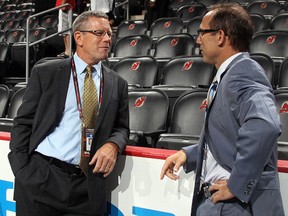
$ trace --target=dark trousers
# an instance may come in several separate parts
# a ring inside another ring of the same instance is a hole
[[[15,185],[16,215],[19,216],[93,216],[99,216],[103,214],[92,212],[88,196],[87,179],[84,174],[71,174],[52,163],[53,162],[37,153],[32,155],[28,164],[16,173],[15,181]]]

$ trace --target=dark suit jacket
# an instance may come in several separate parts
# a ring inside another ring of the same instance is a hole
[[[29,157],[45,137],[52,132],[59,123],[63,113],[71,72],[71,58],[62,60],[50,60],[39,64],[34,67],[23,99],[23,102],[14,121],[14,126],[11,133],[10,152],[8,156],[14,174],[17,178],[17,172],[29,162]],[[127,82],[114,72],[106,67],[102,65],[104,83],[103,98],[95,129],[95,133],[92,145],[91,156],[106,142],[110,141],[118,145],[121,153],[125,147],[129,134],[129,119]],[[90,199],[95,203],[94,207],[97,208],[97,204],[103,204],[105,201],[105,180],[102,174],[94,175],[90,168],[88,179]]]
[[[275,104],[272,88],[261,66],[249,58],[249,54],[245,53],[236,57],[227,67],[227,71],[222,78],[218,87],[216,95],[210,108],[206,119],[206,123],[201,133],[199,145],[189,147],[185,148],[188,158],[186,166],[186,171],[190,171],[196,169],[196,175],[195,194],[199,189],[199,179],[201,167],[202,155],[200,151],[203,147],[204,139],[209,145],[209,147],[215,159],[220,165],[231,173],[228,183],[228,187],[235,196],[244,202],[252,204],[253,211],[253,215],[282,215],[283,209],[279,187],[279,183],[277,169],[277,146],[276,141],[281,132],[279,116]]]

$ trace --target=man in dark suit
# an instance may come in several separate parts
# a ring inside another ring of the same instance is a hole
[[[283,204],[281,198],[277,168],[277,138],[281,132],[280,119],[275,104],[272,88],[261,66],[251,59],[248,53],[249,43],[253,34],[253,24],[247,12],[238,4],[219,4],[211,7],[210,11],[204,16],[200,25],[199,34],[197,39],[204,61],[210,64],[214,64],[217,69],[217,73],[209,90],[207,98],[206,118],[198,145],[190,146],[183,149],[167,158],[161,172],[160,178],[163,179],[164,175],[175,180],[179,178],[174,172],[183,166],[186,173],[195,170],[196,174],[194,192],[191,215],[228,216],[240,215],[267,216],[275,215],[284,216]]]
[[[103,65],[100,61],[107,58],[111,42],[112,33],[107,15],[101,12],[87,11],[77,17],[73,24],[74,37],[76,44],[76,52],[72,58],[45,61],[34,66],[23,100],[22,104],[14,121],[14,126],[11,133],[9,160],[15,177],[15,188],[16,214],[22,216],[53,216],[62,215],[89,216],[102,215],[105,209],[106,199],[106,177],[112,172],[118,156],[124,149],[128,139],[129,131],[128,91],[127,82],[111,70]],[[85,115],[82,96],[86,87],[84,82],[87,73],[85,69],[87,65],[94,70],[91,74],[97,94],[98,108],[94,127],[84,130],[83,121],[90,117]],[[93,135],[92,146],[86,147],[85,156],[81,149],[81,144],[85,138],[90,139]],[[86,165],[88,170],[79,167],[82,157],[89,155]]]

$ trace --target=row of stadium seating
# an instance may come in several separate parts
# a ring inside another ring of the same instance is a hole
[[[130,127],[131,132],[128,144],[136,146],[152,147],[179,150],[181,147],[197,143],[204,122],[206,106],[207,88],[199,88],[185,91],[174,101],[170,101],[170,99],[166,93],[160,89],[130,89],[128,93],[129,99]],[[22,102],[23,94],[25,90],[25,85],[11,93],[7,86],[0,84],[0,130],[10,132],[14,118],[19,107]],[[276,100],[276,104],[282,123],[282,133],[278,140],[278,155],[280,160],[288,160],[288,90],[274,91]]]

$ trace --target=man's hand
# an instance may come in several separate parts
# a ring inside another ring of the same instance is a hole
[[[211,197],[211,201],[214,203],[218,203],[216,202],[227,200],[232,198],[236,196],[233,194],[232,193],[227,186],[227,180],[222,179],[217,181],[209,188],[210,193],[212,191],[216,191]]]
[[[107,142],[109,143],[105,143],[95,154],[89,164],[90,165],[95,165],[94,170],[93,168],[93,173],[104,173],[104,175],[102,176],[106,177],[112,172],[116,163],[118,153],[119,149],[117,145],[111,142]]]
[[[183,166],[187,159],[186,154],[183,150],[181,150],[176,153],[168,157],[165,162],[163,166],[161,172],[160,177],[161,181],[164,177],[164,175],[165,175],[170,178],[170,179],[175,180],[179,179],[179,176],[173,173],[176,172],[177,172],[181,166]]]

